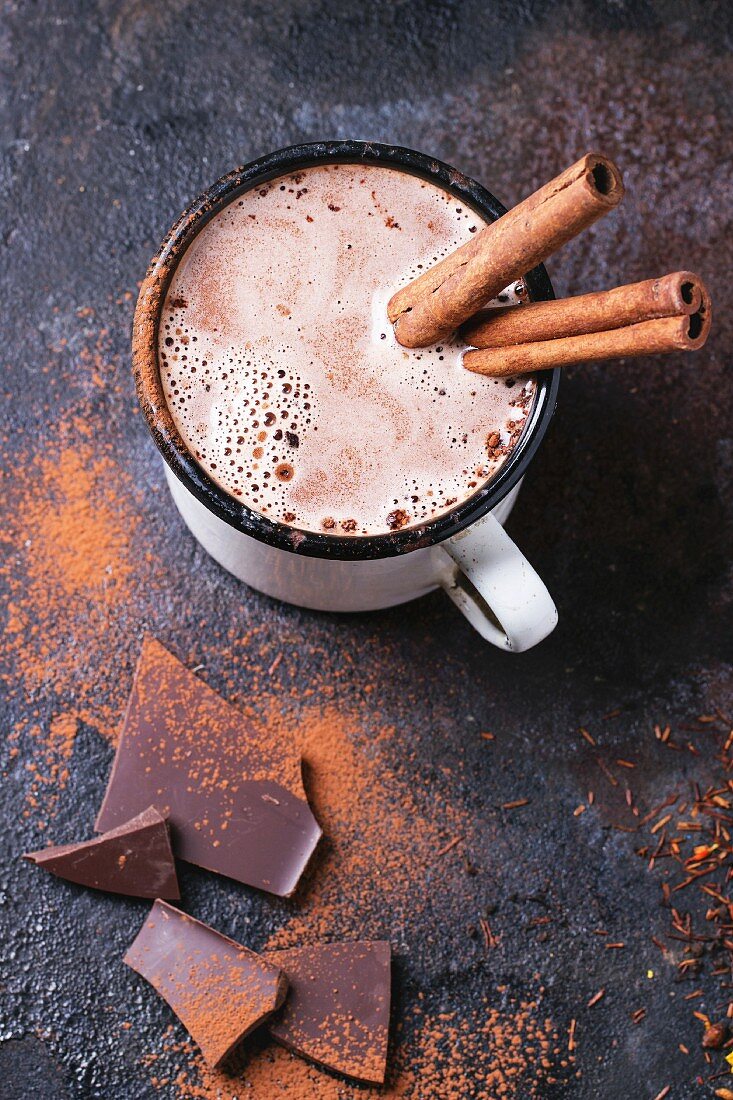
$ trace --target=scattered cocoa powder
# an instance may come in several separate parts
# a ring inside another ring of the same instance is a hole
[[[419,1005],[406,1022],[410,1038],[398,1038],[390,1080],[384,1088],[364,1088],[327,1075],[285,1051],[271,1046],[259,1052],[236,1077],[208,1069],[192,1044],[174,1044],[169,1034],[162,1054],[151,1056],[151,1066],[171,1054],[185,1053],[185,1067],[173,1079],[179,1100],[250,1100],[255,1096],[275,1100],[358,1100],[366,1095],[396,1100],[543,1100],[550,1085],[566,1082],[574,1072],[575,1062],[560,1031],[542,1012],[541,999],[511,1001],[502,987],[496,988],[492,998],[500,1007],[487,1002],[483,1009],[463,1014],[457,1010],[428,1012]]]
[[[35,750],[25,754],[29,780],[26,815],[32,814],[39,828],[44,827],[68,778],[68,764],[80,722],[85,722],[107,737],[113,734],[124,699],[115,644],[120,638],[115,624],[131,601],[131,592],[137,584],[136,563],[145,559],[131,548],[139,525],[132,489],[112,458],[92,438],[89,426],[75,417],[63,422],[40,454],[18,455],[12,478],[0,477],[0,491],[5,493],[5,522],[0,538],[0,577],[7,592],[7,617],[3,641],[5,656],[0,678],[7,699],[21,698],[23,715],[12,735],[18,742],[30,738]],[[31,700],[44,701],[43,711],[52,713],[51,721],[38,722],[41,709],[28,704]]]

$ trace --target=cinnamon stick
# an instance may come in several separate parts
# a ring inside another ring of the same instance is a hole
[[[474,316],[461,330],[466,343],[478,348],[494,348],[574,336],[619,328],[660,317],[691,315],[699,310],[703,295],[703,284],[699,277],[691,272],[681,271],[662,277],[615,288],[611,290],[552,301],[530,303],[516,307],[483,310]]]
[[[467,351],[463,358],[464,367],[474,372],[495,377],[514,376],[578,363],[667,352],[677,350],[696,350],[703,346],[708,336],[711,320],[710,300],[706,297],[698,311],[691,315],[657,318],[611,330],[505,347]]]
[[[487,226],[475,237],[393,295],[388,305],[388,316],[395,326],[396,338],[406,347],[426,346],[443,339],[515,279],[523,275],[619,203],[624,189],[619,171],[611,161],[601,155],[589,153],[569,168],[495,222]]]

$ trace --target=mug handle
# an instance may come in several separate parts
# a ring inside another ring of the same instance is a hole
[[[547,589],[536,572],[492,514],[488,514],[481,519],[437,548],[442,554],[444,567],[441,585],[456,605],[484,639],[509,652],[518,653],[527,650],[545,638],[556,626],[558,619],[557,610]]]

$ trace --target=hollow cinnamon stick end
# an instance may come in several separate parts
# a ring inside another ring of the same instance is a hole
[[[664,296],[664,285],[668,288],[671,308],[674,313],[681,315],[691,315],[699,311],[703,303],[703,299],[707,291],[701,278],[695,273],[683,270],[671,274],[658,281],[660,298]]]
[[[687,319],[685,347],[689,350],[699,350],[706,342],[710,332],[712,321],[712,303],[710,295],[704,283],[700,280],[698,285],[701,295],[701,301],[698,310],[690,315]]]
[[[625,189],[620,171],[613,161],[599,153],[588,153],[583,160],[584,175],[588,186],[600,202],[609,209],[615,207],[622,199]]]

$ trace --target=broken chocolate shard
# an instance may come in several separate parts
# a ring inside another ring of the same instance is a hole
[[[180,895],[166,818],[152,806],[134,818],[88,841],[60,846],[53,846],[27,854],[23,857],[55,875],[83,886],[136,897],[178,899]]]
[[[390,1008],[391,970],[391,951],[389,943],[379,941],[314,945],[295,949],[264,952],[264,957],[283,969],[289,981],[289,995],[282,1011],[268,1022],[268,1030],[274,1039],[292,1051],[324,1067],[368,1084],[383,1084],[385,1078]]]
[[[212,1067],[220,1066],[245,1037],[281,1006],[287,991],[287,979],[278,966],[163,901],[157,900],[141,930],[124,957],[124,962],[149,982],[171,1007],[199,1046],[206,1062]]]
[[[113,827],[152,802],[168,815],[175,854],[184,860],[280,896],[292,895],[322,833],[309,807],[302,782],[300,755],[287,740],[271,736],[226,702],[153,639],[144,641],[109,783],[96,824],[98,831]]]

